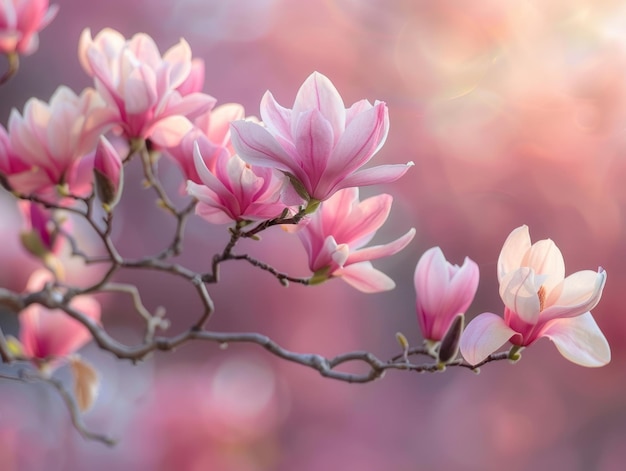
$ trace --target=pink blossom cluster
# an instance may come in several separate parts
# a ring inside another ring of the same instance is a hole
[[[459,337],[456,347],[471,365],[479,364],[509,341],[512,346],[508,356],[513,360],[518,359],[520,350],[533,344],[542,337],[550,339],[565,358],[581,366],[594,367],[606,365],[611,359],[609,344],[589,311],[599,303],[606,280],[606,272],[601,268],[596,272],[590,270],[580,271],[566,277],[563,256],[554,242],[548,239],[531,244],[528,227],[524,225],[512,231],[503,246],[498,261],[499,293],[505,306],[504,317],[488,312],[475,316]],[[475,262],[467,258],[461,267],[447,262],[440,248],[436,247],[424,253],[416,268],[415,275],[418,321],[426,340],[438,345],[453,327],[456,315],[464,314],[474,298],[478,286],[479,270]]]
[[[390,126],[386,103],[362,100],[346,108],[339,93],[328,78],[316,72],[306,79],[296,96],[292,109],[283,108],[268,91],[261,101],[261,121],[245,115],[242,105],[232,103],[214,107],[216,99],[200,90],[204,87],[204,63],[193,57],[188,43],[182,40],[163,54],[147,34],[137,34],[128,40],[112,29],[101,30],[94,38],[87,28],[80,37],[78,56],[83,68],[94,83],[79,94],[62,85],[47,103],[31,97],[22,113],[13,109],[7,129],[0,126],[0,169],[5,187],[22,199],[28,200],[30,252],[48,261],[58,250],[58,242],[52,239],[53,212],[44,208],[45,204],[69,208],[95,193],[108,213],[113,210],[123,193],[124,167],[136,154],[159,152],[176,163],[187,182],[186,191],[196,202],[196,214],[211,223],[244,225],[295,216],[296,232],[309,258],[310,285],[338,277],[364,292],[391,290],[395,285],[389,277],[373,267],[371,260],[392,255],[404,248],[414,238],[414,228],[392,243],[366,247],[389,215],[393,198],[385,194],[359,201],[359,186],[393,182],[405,174],[413,163],[362,168],[383,146]],[[23,322],[23,352],[40,360],[65,355],[83,345],[88,337],[85,328],[50,311],[55,321],[42,331],[54,336],[55,329],[64,330],[64,342],[54,349],[35,349],[38,322]],[[22,318],[30,319],[47,311],[31,308]],[[62,274],[49,267],[59,279]]]
[[[0,170],[3,186],[25,201],[28,250],[43,260],[48,271],[34,273],[26,291],[55,290],[63,283],[63,273],[52,260],[59,252],[60,225],[47,206],[71,208],[96,194],[108,215],[123,197],[124,167],[135,157],[149,167],[159,153],[179,167],[187,196],[194,201],[196,214],[211,224],[230,224],[231,234],[241,236],[243,227],[291,224],[308,258],[308,284],[313,285],[338,277],[362,292],[373,293],[394,289],[395,281],[372,265],[373,260],[397,254],[411,242],[417,232],[413,228],[391,242],[369,245],[390,214],[393,197],[385,193],[360,200],[358,188],[394,182],[407,173],[413,162],[364,168],[383,146],[389,131],[389,111],[385,102],[361,100],[347,107],[330,79],[315,71],[300,86],[290,109],[279,104],[269,90],[260,100],[260,120],[247,116],[241,105],[232,103],[215,107],[216,99],[204,92],[204,62],[193,58],[189,44],[182,39],[162,55],[153,39],[141,32],[128,39],[113,29],[103,29],[94,38],[87,28],[81,35],[78,50],[79,63],[94,83],[79,94],[61,85],[47,103],[32,97],[21,112],[13,109],[6,129],[0,125]],[[610,361],[609,345],[590,312],[599,302],[606,279],[605,270],[581,271],[566,277],[563,256],[550,239],[531,244],[526,225],[514,230],[505,242],[498,261],[499,294],[505,306],[504,318],[492,313],[479,314],[463,331],[464,317],[478,289],[479,267],[467,257],[461,266],[449,264],[439,246],[426,251],[417,264],[414,277],[418,323],[429,349],[443,364],[456,360],[458,350],[470,365],[478,365],[508,342],[512,344],[510,359],[518,359],[520,350],[544,336],[553,341],[564,358],[584,366],[602,366]],[[32,304],[20,313],[19,350],[24,355],[49,369],[84,345],[92,337],[86,326],[57,310]],[[0,26],[13,31],[0,44],[5,52],[32,53],[38,32],[57,11],[45,2],[31,2],[36,12],[26,12],[26,2],[3,3]],[[96,325],[100,320],[100,304],[91,296],[77,296],[69,305]]]

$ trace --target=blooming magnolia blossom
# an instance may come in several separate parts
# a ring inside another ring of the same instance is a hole
[[[166,153],[174,159],[181,169],[185,178],[199,184],[202,183],[197,171],[193,156],[194,152],[194,145],[197,141],[199,149],[205,163],[211,172],[215,171],[215,166],[218,157],[225,149],[229,156],[235,153],[230,141],[230,123],[235,120],[244,119],[245,115],[243,106],[235,103],[228,103],[206,111],[194,120],[194,127],[185,134],[177,145],[164,149]]]
[[[37,304],[32,304],[22,311],[19,316],[20,328],[19,338],[24,355],[30,358],[39,359],[63,358],[73,353],[82,347],[91,339],[91,335],[85,326],[70,317],[64,312],[57,309],[51,310]],[[88,296],[78,296],[71,300],[70,306],[79,311],[95,322],[99,322],[101,311],[99,303],[94,299]],[[43,288],[46,282],[51,281],[50,273],[43,268],[32,273],[27,285],[27,291],[37,291]]]
[[[82,67],[95,80],[95,86],[115,115],[111,122],[119,126],[127,139],[150,139],[159,146],[174,146],[192,127],[190,120],[212,108],[215,102],[214,98],[198,91],[205,70],[201,62],[192,62],[190,46],[182,39],[162,56],[153,40],[148,35],[140,33],[127,40],[117,31],[108,28],[103,30],[92,39],[90,29],[85,29],[80,38],[78,54]]]
[[[281,199],[282,192],[286,180],[278,175],[272,169],[249,166],[235,154],[230,156],[224,148],[216,159],[214,174],[209,170],[200,152],[198,144],[194,148],[194,158],[196,169],[202,184],[197,184],[192,181],[188,181],[187,188],[189,194],[199,200],[195,213],[213,224],[220,224],[249,219],[266,219],[279,216],[286,206]]]
[[[610,360],[609,345],[589,311],[599,302],[606,279],[606,273],[602,268],[597,272],[586,270],[564,277],[565,269],[562,254],[552,240],[548,239],[531,244],[527,225],[513,230],[505,242],[498,260],[498,277],[500,284],[500,295],[505,305],[504,319],[492,313],[483,313],[469,323],[461,340],[461,351],[466,360],[473,364],[479,363],[509,340],[514,346],[527,347],[543,336],[553,341],[561,354],[569,360],[583,366],[595,367],[607,364]]]
[[[53,222],[53,215],[51,210],[45,208],[39,204],[28,201],[22,200],[17,202],[25,223],[25,228],[21,235],[23,245],[35,256],[42,257],[48,254],[58,255],[63,246],[62,242],[62,238],[55,229]],[[64,222],[65,226],[69,225],[69,219]]]
[[[44,196],[55,194],[54,187],[60,185],[66,185],[72,194],[82,194],[91,183],[91,157],[85,158],[93,149],[98,135],[103,129],[107,120],[107,112],[101,99],[93,89],[87,88],[78,96],[69,88],[62,86],[56,90],[48,104],[34,98],[29,99],[25,106],[23,116],[14,108],[11,112],[8,125],[8,135],[0,126],[0,169],[12,189],[27,195],[35,193]]]
[[[372,238],[388,217],[393,198],[386,194],[378,195],[359,202],[359,188],[347,188],[339,191],[323,203],[320,208],[297,233],[308,254],[309,267],[314,274],[312,279],[314,283],[332,277],[340,277],[354,287],[364,292],[378,292],[393,289],[396,285],[388,276],[373,267],[370,261],[395,254],[407,246],[416,233],[413,228],[396,240],[387,244],[363,248]]]
[[[0,3],[0,53],[8,54],[15,53],[26,55],[34,53],[39,45],[38,33],[52,21],[58,12],[58,5],[49,6],[49,0],[5,0]]]
[[[279,105],[269,91],[262,97],[260,114],[265,127],[253,122],[239,121],[233,123],[232,143],[237,153],[246,161],[255,165],[273,167],[290,175],[302,196],[321,201],[329,199],[338,189],[391,182],[402,176],[412,163],[401,165],[384,165],[359,171],[385,143],[389,125],[388,112],[385,103],[376,101],[374,106],[364,99],[346,109],[341,97],[331,81],[322,74],[315,72],[307,78],[297,93],[292,110]]]
[[[416,305],[418,321],[424,338],[428,340],[439,341],[443,338],[457,314],[464,314],[474,298],[479,283],[479,268],[475,262],[466,257],[462,266],[453,265],[447,261],[440,247],[433,247],[424,253],[417,264],[414,276],[414,283],[417,296]]]

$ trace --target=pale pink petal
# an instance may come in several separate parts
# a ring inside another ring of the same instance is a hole
[[[53,4],[54,5],[50,5],[40,23],[39,29],[43,28],[51,23],[58,13],[60,8],[59,5]]]
[[[513,230],[509,235],[504,243],[499,256],[497,273],[499,282],[502,282],[502,278],[508,273],[522,266],[522,261],[527,252],[531,248],[531,243],[528,226],[524,225]]]
[[[469,364],[476,365],[482,361],[501,347],[517,333],[514,330],[507,326],[502,318],[492,313],[484,313],[479,315],[471,321],[463,332],[460,343],[460,350],[462,355]]]
[[[447,295],[446,310],[451,313],[465,313],[467,309],[473,300],[477,290],[480,276],[478,265],[472,260],[466,257],[463,264],[452,277],[449,284]]]
[[[312,185],[315,186],[324,172],[333,147],[333,131],[329,122],[323,117],[319,111],[314,109],[300,114],[295,129],[294,138],[299,164],[303,171],[308,175]],[[316,196],[314,190],[312,196]]]
[[[191,69],[187,78],[175,89],[183,96],[188,95],[192,93],[201,92],[204,86],[205,76],[205,64],[203,60],[197,58],[191,60]]]
[[[523,321],[528,324],[535,324],[539,318],[541,307],[538,291],[537,281],[534,272],[531,268],[523,267],[506,274],[500,283],[500,295],[505,305]]]
[[[156,111],[157,114],[169,116],[176,115],[182,115],[192,120],[212,109],[216,101],[214,97],[204,93],[191,93],[182,97],[177,91],[171,91]]]
[[[360,114],[374,107],[367,99],[362,99],[354,104],[346,110],[346,126],[348,126],[353,119]]]
[[[586,270],[577,272],[569,276],[557,287],[551,292],[546,302],[547,308],[540,314],[543,320],[577,316],[594,308],[600,300],[604,286],[606,282],[606,273],[602,268],[597,272]]]
[[[292,112],[292,117],[297,121],[299,115],[308,110],[315,109],[319,111],[322,115],[330,124],[333,131],[333,135],[339,137],[345,128],[345,106],[341,97],[337,90],[329,79],[318,72],[314,72],[304,82],[297,93]],[[294,126],[295,122],[292,120],[292,136],[296,137],[297,133]]]
[[[261,118],[270,133],[279,135],[284,139],[291,140],[291,121],[292,111],[283,107],[276,102],[272,94],[268,91],[262,97],[260,108]]]
[[[550,321],[543,330],[542,335],[547,337],[554,342],[560,353],[568,360],[579,365],[589,367],[599,367],[608,364],[611,358],[611,354],[609,344],[589,311],[577,317],[558,319]]]
[[[237,153],[242,159],[251,164],[266,167],[272,167],[284,171],[293,173],[292,167],[294,166],[293,160],[287,155],[283,149],[269,132],[264,128],[256,123],[245,121],[236,121],[231,124],[231,141]]]
[[[229,208],[226,205],[222,204],[222,200],[216,192],[205,186],[196,184],[191,181],[187,181],[187,191],[189,195],[199,200],[199,202],[196,207],[195,213],[207,221],[213,224],[224,224],[229,223],[236,219],[230,212]]]
[[[192,69],[192,55],[190,46],[182,37],[178,43],[167,50],[163,56],[163,61],[169,63],[169,78],[168,88],[179,88],[189,76]],[[202,68],[202,75],[204,75],[204,71]]]
[[[337,213],[337,227],[336,231],[340,231],[342,240],[350,244],[352,250],[357,249],[368,243],[372,239],[376,232],[385,222],[388,218],[393,200],[393,196],[386,194],[381,194],[366,199],[358,204],[355,208],[347,207],[353,210],[349,218],[341,217],[341,213]],[[358,201],[358,190],[355,197]],[[340,194],[344,192],[339,192],[334,195]]]
[[[7,176],[8,183],[12,189],[22,194],[29,195],[46,188],[46,187],[54,184],[50,179],[49,175],[45,171],[40,168],[37,168],[32,170],[28,170],[23,172]]]
[[[367,260],[372,260],[393,255],[405,248],[412,240],[416,232],[414,228],[411,228],[407,233],[392,242],[385,244],[368,247],[352,252],[349,258],[349,263],[352,264]]]
[[[346,176],[367,162],[379,148],[385,137],[386,121],[388,121],[388,111],[385,104],[381,103],[377,106],[360,114],[354,118],[339,139],[334,149],[327,168],[328,179],[334,180],[337,174]]]
[[[160,66],[162,59],[157,46],[153,39],[148,35],[144,33],[136,33],[127,43],[128,50],[132,52],[137,60],[154,70]]]
[[[230,144],[230,123],[234,121],[243,119],[245,115],[244,109],[242,105],[235,103],[229,103],[217,107],[210,112],[205,114],[206,118],[201,118],[196,121],[196,125],[201,128],[209,139],[216,144],[225,147]]]
[[[164,147],[174,147],[180,144],[182,138],[193,129],[193,125],[186,117],[175,115],[160,120],[147,132],[149,139],[159,146]]]
[[[414,164],[412,161],[405,164],[397,164],[383,165],[358,171],[345,177],[329,188],[329,194],[342,189],[351,187],[366,186],[394,182],[404,175]]]
[[[390,290],[395,288],[395,283],[392,279],[382,272],[374,268],[370,262],[366,261],[349,265],[334,271],[333,276],[340,277],[349,284],[360,291],[367,293],[376,293]]]
[[[154,71],[146,65],[141,64],[132,71],[127,78],[124,91],[124,95],[125,109],[128,114],[140,114],[145,113],[156,104],[158,98],[156,84],[156,77]]]
[[[544,239],[533,244],[522,261],[522,266],[533,268],[536,274],[548,275],[542,284],[548,292],[554,287],[563,281],[565,274],[565,269],[563,257],[560,251],[551,239]]]
[[[352,213],[357,210],[360,204],[359,199],[359,188],[350,188],[342,191],[338,191],[322,203],[322,211],[317,212],[319,215],[312,222],[314,226],[320,225],[319,230],[328,234],[341,235],[347,234],[355,223],[359,224],[361,221],[355,221],[351,217]],[[356,236],[346,237],[344,242],[350,241]],[[357,230],[357,233],[363,233]]]
[[[425,252],[418,261],[414,274],[414,284],[417,295],[418,314],[429,313],[432,317],[441,312],[441,307],[444,301],[449,281],[449,272],[446,259],[442,251],[439,247],[433,247]]]

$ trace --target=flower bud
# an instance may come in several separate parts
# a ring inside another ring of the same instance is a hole
[[[458,354],[461,336],[464,328],[464,314],[458,314],[453,320],[448,330],[441,341],[438,353],[438,363],[444,365],[455,359]]]
[[[477,290],[479,279],[479,269],[476,263],[466,257],[462,266],[453,265],[447,261],[443,253],[439,247],[434,247],[425,252],[420,259],[416,267],[414,281],[417,298],[416,303],[417,316],[423,336],[427,340],[440,341],[447,332],[456,316],[460,313],[465,313],[472,301]]]
[[[101,136],[96,149],[94,160],[94,174],[97,194],[105,210],[109,213],[118,202],[122,193],[123,181],[123,168],[121,158],[118,153],[109,141],[103,136]]]

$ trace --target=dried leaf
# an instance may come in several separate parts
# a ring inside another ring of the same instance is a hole
[[[87,411],[94,403],[99,390],[99,377],[96,369],[88,363],[84,361],[78,356],[74,356],[70,358],[70,364],[74,380],[74,395],[78,406],[81,412]]]

